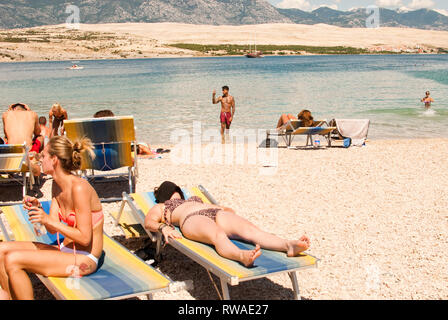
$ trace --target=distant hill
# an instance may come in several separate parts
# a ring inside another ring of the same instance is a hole
[[[315,24],[321,23],[343,27],[364,27],[367,15],[365,9],[358,9],[351,11],[340,11],[322,7],[311,12],[307,12],[296,9],[281,9],[273,6],[265,0],[75,0],[71,1],[61,0],[0,0],[0,28],[7,29],[59,24],[64,23],[69,15],[65,12],[67,5],[72,4],[80,8],[80,22],[92,24],[101,23],[150,22],[173,22],[195,24],[228,25],[240,25],[270,23],[278,23]],[[380,12],[381,26],[388,27],[406,27],[437,30],[448,30],[448,17],[432,10],[423,9],[409,12],[401,12],[381,8]]]

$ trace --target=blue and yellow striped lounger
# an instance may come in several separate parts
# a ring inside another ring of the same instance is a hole
[[[25,144],[22,145],[0,145],[0,182],[5,183],[10,183],[12,182],[21,184],[23,187],[23,196],[25,196],[27,191],[27,177],[31,188],[34,182],[34,177],[30,170],[29,160],[28,149]],[[6,174],[4,178],[2,174]]]
[[[170,240],[169,244],[220,278],[224,300],[230,299],[228,288],[228,284],[233,286],[237,285],[241,282],[252,280],[280,273],[288,273],[292,281],[295,297],[295,299],[299,299],[299,289],[297,280],[296,271],[317,266],[318,259],[310,255],[304,254],[298,257],[290,258],[284,253],[262,249],[262,256],[256,260],[254,267],[248,268],[237,262],[224,258],[217,253],[213,246],[183,238],[179,240]],[[145,217],[150,208],[156,204],[153,192],[128,195],[123,193],[123,201],[120,211],[116,217],[116,223],[126,227],[126,232],[129,233],[129,227],[136,223],[138,223],[143,226]],[[205,203],[217,203],[204,187],[199,186],[191,189],[182,189],[186,198],[196,195],[200,197]],[[255,246],[244,242],[232,240],[235,245],[242,249],[251,250]],[[161,234],[154,235],[147,231],[148,235],[153,239],[157,239],[159,248],[160,248]],[[125,204],[129,205],[132,211],[124,211]],[[138,230],[133,233],[138,235]]]
[[[124,299],[142,295],[150,296],[155,292],[168,289],[172,281],[147,264],[104,233],[103,246],[104,254],[104,262],[96,273],[80,278],[77,284],[74,278],[68,278],[44,277],[38,274],[37,276],[57,299],[82,300]],[[47,234],[40,237],[35,236],[32,224],[28,221],[28,213],[21,205],[0,208],[12,232],[12,236],[8,233],[0,218],[0,227],[6,241],[37,241],[53,245],[57,244],[56,235]],[[48,213],[50,209],[50,202],[42,202],[43,209]]]
[[[129,190],[132,194],[135,183],[134,177],[138,175],[137,158],[133,156],[132,147],[136,140],[135,134],[134,119],[131,115],[122,117],[89,118],[85,119],[65,120],[64,125],[68,137],[71,141],[85,137],[89,138],[94,145],[95,158],[93,160],[87,153],[83,154],[82,168],[81,169],[89,179],[108,178],[99,181],[110,181],[111,178],[122,180],[125,176],[129,184]],[[128,173],[113,173],[98,175],[93,175],[94,170],[105,172],[118,169],[128,167]],[[92,169],[92,175],[87,176],[86,171]],[[119,199],[107,199],[110,200],[121,200]]]

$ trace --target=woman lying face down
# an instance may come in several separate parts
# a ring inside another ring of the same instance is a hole
[[[304,235],[299,240],[286,240],[264,231],[245,219],[237,215],[233,209],[226,207],[205,203],[199,197],[195,196],[185,200],[182,190],[174,182],[165,181],[154,192],[157,204],[149,210],[145,220],[145,228],[153,232],[161,231],[166,242],[170,239],[178,239],[182,237],[173,226],[179,226],[184,236],[188,239],[213,245],[218,253],[223,257],[240,262],[247,267],[253,266],[254,262],[261,254],[261,248],[276,251],[284,252],[290,257],[298,256],[302,252],[308,249],[310,245],[310,239]],[[242,240],[255,244],[255,250],[242,250],[232,243],[230,239]]]

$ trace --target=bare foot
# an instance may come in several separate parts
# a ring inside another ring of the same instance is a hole
[[[292,240],[288,242],[288,246],[287,255],[289,257],[294,257],[307,250],[310,246],[309,239],[303,237],[299,240]]]
[[[241,261],[246,267],[250,267],[253,266],[254,262],[257,258],[261,256],[262,253],[261,250],[260,246],[257,244],[254,250],[242,250],[241,255]]]

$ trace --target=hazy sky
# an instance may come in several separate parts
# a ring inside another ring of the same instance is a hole
[[[375,5],[382,7],[394,9],[401,8],[411,10],[426,8],[435,9],[444,14],[448,15],[448,0],[267,0],[271,3],[279,7],[286,8],[297,8],[308,11],[318,8],[319,6],[326,5],[329,7],[340,10],[348,10],[355,7],[366,7],[370,5]]]

